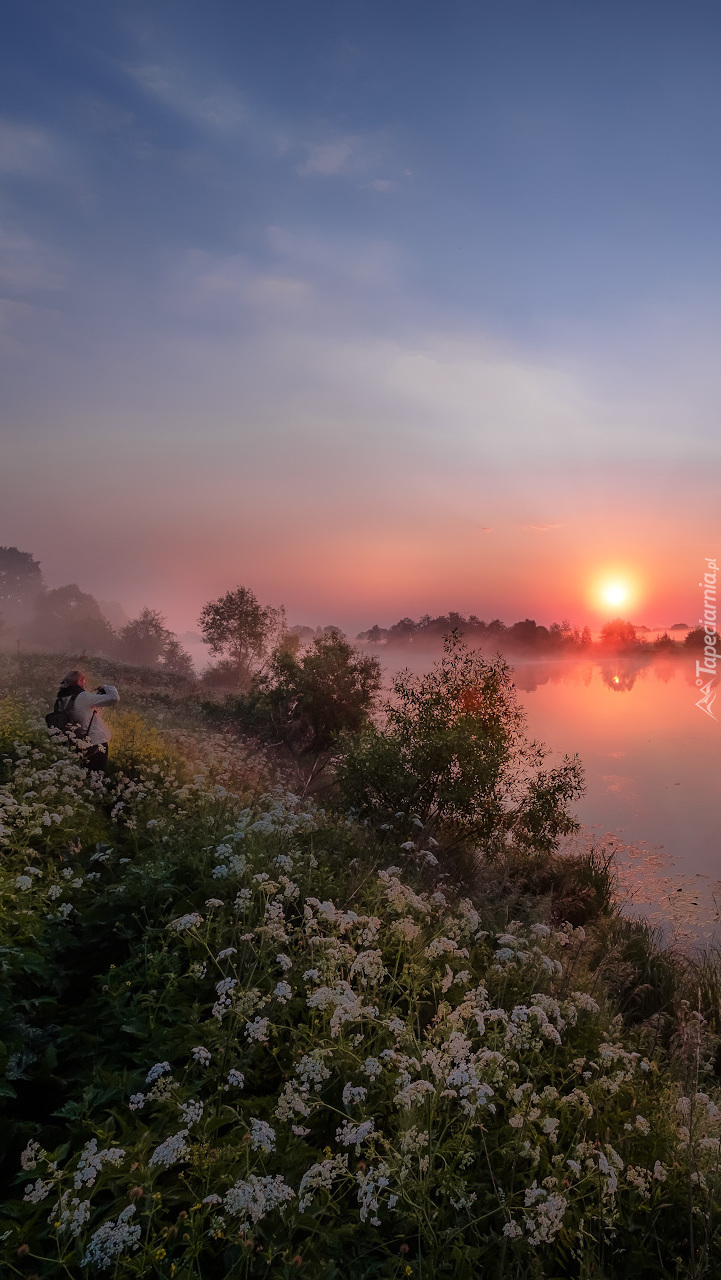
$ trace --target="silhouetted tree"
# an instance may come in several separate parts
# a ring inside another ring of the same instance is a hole
[[[604,625],[601,631],[601,643],[604,648],[620,651],[627,651],[638,647],[639,643],[636,629],[633,624],[620,618],[616,618]]]
[[[703,650],[705,643],[705,629],[702,627],[698,627],[689,631],[685,638],[683,643],[685,648],[692,650]]]
[[[505,635],[507,631],[505,624],[499,619],[493,619],[487,626],[486,631],[489,636],[499,639]]]
[[[29,552],[20,551],[16,546],[2,546],[0,550],[0,608],[7,623],[21,620],[32,608],[36,599],[44,590],[40,565]]]
[[[82,592],[77,584],[68,584],[45,592],[37,597],[35,616],[22,628],[22,637],[32,645],[62,652],[85,652],[109,654],[113,651],[115,640],[113,629],[104,617],[96,600],[91,594]]]
[[[140,614],[125,625],[118,634],[118,648],[119,656],[129,663],[142,666],[155,666],[160,662],[167,640],[171,633],[166,629],[164,616],[158,611],[147,607],[142,609]]]
[[[195,679],[195,670],[191,655],[182,645],[176,636],[170,632],[165,645],[162,656],[162,665],[163,669],[178,675],[191,679]]]
[[[199,625],[205,641],[212,654],[220,656],[229,677],[239,686],[249,686],[253,675],[284,628],[284,610],[261,605],[252,591],[244,587],[240,587],[205,605],[200,616]]]
[[[549,632],[545,626],[540,626],[533,620],[527,618],[514,624],[508,632],[509,639],[515,644],[531,648],[541,648],[548,644]]]
[[[358,634],[357,639],[367,641],[373,643],[378,643],[386,636],[386,631],[376,624],[366,631]]]
[[[118,638],[118,651],[120,656],[129,663],[141,666],[156,667],[160,666],[177,674],[193,676],[192,660],[175,635],[167,628],[165,617],[158,611],[146,607],[120,631]]]

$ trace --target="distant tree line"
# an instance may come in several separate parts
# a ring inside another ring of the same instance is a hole
[[[359,634],[358,639],[368,642],[395,645],[434,643],[442,641],[445,635],[455,631],[469,641],[485,642],[501,647],[550,651],[568,649],[580,650],[591,645],[593,636],[587,626],[580,630],[571,626],[567,620],[552,623],[549,628],[528,618],[508,626],[498,618],[485,622],[473,614],[468,617],[451,610],[447,615],[432,616],[426,613],[417,622],[407,616],[388,628],[375,626]]]
[[[194,675],[192,660],[175,635],[167,628],[165,619],[159,611],[146,607],[124,626],[115,629],[105,616],[95,597],[81,590],[77,584],[68,584],[52,589],[45,588],[40,563],[29,553],[12,547],[0,547],[0,643],[76,655],[89,654],[120,659],[134,665],[153,667],[189,677]]]
[[[164,670],[193,678],[193,661],[159,611],[147,607],[124,625],[113,628],[95,597],[71,583],[50,590],[44,585],[40,563],[29,553],[14,547],[0,547],[0,643],[61,652],[115,657],[132,664]],[[207,685],[251,695],[257,700],[272,698],[274,724],[282,717],[278,690],[284,686],[289,717],[302,720],[298,707],[310,705],[311,694],[299,692],[305,669],[327,665],[349,673],[356,653],[339,628],[287,627],[284,609],[261,604],[250,589],[240,586],[204,606],[199,619],[200,632],[215,661],[202,676]],[[688,631],[682,644],[666,632],[650,643],[643,635],[646,630],[618,617],[605,625],[596,644],[588,626],[578,629],[565,620],[546,627],[529,618],[507,625],[497,618],[488,622],[452,611],[443,616],[423,615],[417,622],[407,616],[386,629],[376,625],[356,637],[367,644],[396,648],[414,644],[419,647],[440,645],[448,634],[460,635],[471,645],[536,656],[579,654],[590,650],[639,655],[703,648],[704,628],[689,629],[676,623],[670,631]],[[299,731],[297,722],[293,731],[297,739],[318,737],[319,729]],[[370,676],[357,674],[362,686]]]
[[[401,647],[415,644],[419,647],[438,645],[448,633],[454,632],[469,642],[499,650],[548,656],[564,653],[581,653],[597,646],[602,650],[618,652],[676,652],[685,647],[703,646],[703,629],[689,631],[683,643],[676,642],[667,632],[650,642],[643,637],[646,630],[620,618],[613,619],[603,626],[598,642],[594,642],[590,627],[575,628],[566,620],[555,622],[548,627],[528,618],[508,625],[497,618],[487,623],[472,614],[468,617],[451,610],[447,615],[435,617],[425,614],[417,622],[407,616],[386,629],[377,625],[359,633],[357,638],[363,642],[391,647]],[[671,630],[686,630],[684,624],[676,624]]]

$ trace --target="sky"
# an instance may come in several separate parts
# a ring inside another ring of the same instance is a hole
[[[175,629],[193,628],[203,603],[242,583],[301,623],[364,627],[451,609],[490,618],[597,622],[609,613],[599,589],[610,580],[628,584],[627,615],[650,626],[696,621],[703,562],[720,548],[721,258],[721,10],[715,1],[444,0],[293,0],[142,0],[9,0],[0,55],[0,541],[33,552],[50,587],[71,581],[134,614],[144,605],[160,608]]]

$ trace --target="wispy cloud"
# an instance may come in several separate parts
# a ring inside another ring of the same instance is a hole
[[[305,152],[305,159],[296,166],[296,172],[303,177],[343,177],[357,182],[362,186],[383,193],[390,192],[398,187],[397,178],[387,176],[389,169],[393,172],[396,166],[389,152],[388,141],[372,134],[349,134],[334,137],[321,141],[300,143],[300,149]]]
[[[552,523],[550,524],[536,524],[522,525],[521,527],[524,532],[545,533],[561,528],[563,524],[557,523]]]
[[[246,123],[248,114],[244,101],[232,87],[204,84],[178,64],[148,63],[128,66],[125,71],[145,93],[159,101],[169,109],[200,127],[223,132],[233,132]]]

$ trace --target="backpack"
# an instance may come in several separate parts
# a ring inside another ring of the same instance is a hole
[[[59,709],[60,699],[56,700],[54,710],[46,715],[45,719],[48,729],[54,729],[77,739],[83,739],[87,737],[95,715],[95,708],[86,730],[81,731],[80,726],[74,715],[74,705],[78,695],[74,694],[68,701],[65,709]]]

